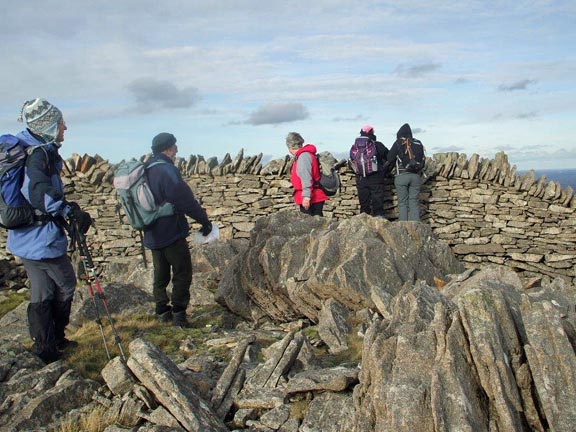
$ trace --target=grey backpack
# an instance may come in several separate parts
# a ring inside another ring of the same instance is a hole
[[[123,161],[115,168],[113,184],[118,194],[118,200],[131,226],[136,229],[141,229],[153,223],[159,218],[174,214],[174,208],[172,204],[168,203],[163,203],[158,205],[155,201],[147,181],[146,170],[152,166],[166,162],[159,160],[147,166],[141,162],[136,160],[132,160],[127,162]]]

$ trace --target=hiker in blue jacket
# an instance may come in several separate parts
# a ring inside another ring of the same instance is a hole
[[[27,312],[29,329],[33,343],[33,351],[43,360],[48,363],[61,358],[61,350],[76,343],[65,338],[65,329],[69,322],[71,306],[76,286],[76,278],[71,261],[67,255],[67,235],[62,225],[65,218],[74,218],[85,233],[92,223],[89,214],[81,210],[77,204],[65,201],[64,187],[60,175],[64,164],[58,152],[67,128],[60,110],[46,100],[37,98],[26,102],[23,106],[19,121],[25,121],[27,127],[16,136],[30,146],[36,146],[26,159],[25,176],[21,190],[22,194],[35,210],[35,221],[32,225],[8,230],[7,247],[10,252],[21,259],[30,282],[30,301]]]
[[[154,269],[153,292],[156,316],[163,322],[172,322],[173,326],[188,327],[186,312],[190,298],[190,287],[192,279],[192,265],[189,247],[186,239],[190,232],[190,228],[185,216],[189,216],[201,225],[201,232],[205,237],[211,232],[212,227],[205,210],[201,207],[187,183],[183,180],[174,162],[177,151],[176,138],[172,134],[163,132],[155,136],[152,141],[153,156],[147,162],[147,173],[150,188],[157,204],[168,202],[174,206],[175,211],[173,215],[162,217],[144,228],[143,245],[151,250]],[[171,279],[173,287],[171,301],[166,291]],[[165,162],[153,164],[158,161]]]

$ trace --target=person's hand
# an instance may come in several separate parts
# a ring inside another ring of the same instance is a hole
[[[209,221],[208,224],[203,225],[200,230],[200,233],[204,236],[206,236],[210,234],[212,230],[212,225]]]
[[[88,231],[93,222],[90,214],[82,210],[78,204],[74,202],[69,202],[70,210],[68,214],[68,218],[70,219],[71,223],[75,223],[80,231],[84,234]]]
[[[307,210],[310,208],[310,198],[306,198],[308,197],[304,198],[303,197],[302,203],[302,207]]]

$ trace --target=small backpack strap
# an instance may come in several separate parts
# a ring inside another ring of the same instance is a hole
[[[402,138],[403,142],[403,145],[405,145],[408,155],[410,159],[413,159],[413,155],[411,147],[411,143],[409,138]]]
[[[157,160],[149,164],[146,164],[145,167],[146,170],[151,167],[161,164],[168,163],[162,160]]]

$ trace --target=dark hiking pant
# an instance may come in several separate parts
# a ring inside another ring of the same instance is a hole
[[[360,206],[360,213],[366,213],[373,216],[384,216],[384,179],[383,175],[377,173],[366,177],[356,176],[356,184]]]
[[[51,360],[57,351],[57,345],[65,338],[65,329],[69,322],[71,307],[77,281],[70,259],[66,256],[52,259],[32,260],[21,258],[30,281],[30,301],[27,312],[30,335],[34,342],[33,351],[45,360]]]
[[[311,204],[308,210],[306,210],[301,204],[300,207],[300,212],[313,216],[323,216],[323,210],[324,202],[319,202],[317,203]]]
[[[156,313],[161,314],[169,310],[168,304],[171,303],[173,312],[185,311],[189,303],[190,297],[190,288],[192,280],[192,265],[189,247],[185,238],[178,240],[163,249],[151,249],[154,269],[153,290],[153,294],[156,305]],[[172,297],[171,301],[166,290],[171,280],[172,284]]]

